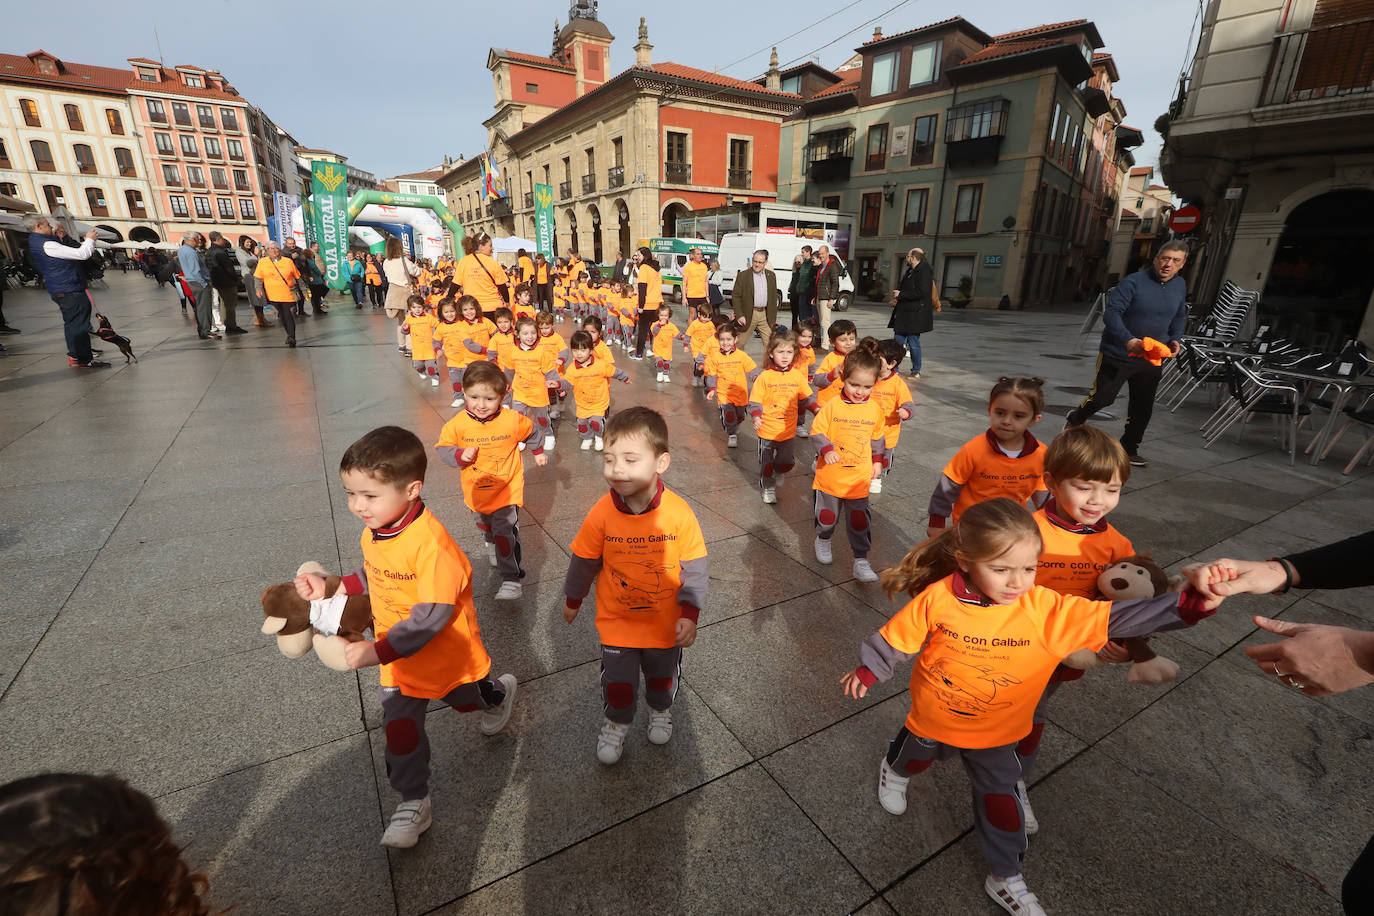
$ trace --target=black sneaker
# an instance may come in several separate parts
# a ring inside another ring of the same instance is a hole
[[[288,337],[286,340],[286,345],[290,348],[295,348],[297,345],[296,341],[294,337]]]
[[[1134,467],[1144,468],[1149,466],[1149,462],[1147,458],[1136,453],[1128,453],[1129,464]]]
[[[234,327],[227,328],[227,334],[248,334],[247,330],[236,326]]]

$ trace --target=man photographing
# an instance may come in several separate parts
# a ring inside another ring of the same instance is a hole
[[[97,230],[90,230],[79,248],[62,244],[48,217],[39,216],[30,220],[29,253],[32,262],[43,275],[49,295],[59,307],[63,318],[69,365],[76,368],[108,368],[110,363],[94,359],[90,343],[92,304],[87,288],[87,275],[82,265],[94,254]]]

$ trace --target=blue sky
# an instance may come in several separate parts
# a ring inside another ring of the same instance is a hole
[[[144,56],[220,70],[237,89],[307,146],[332,149],[381,177],[424,169],[451,155],[479,153],[486,140],[481,122],[493,112],[493,84],[484,63],[490,46],[548,55],[555,21],[567,22],[567,0],[506,0],[503,4],[425,0],[396,4],[342,0],[327,4],[212,0],[150,8],[77,0],[71,3],[18,3],[5,13],[0,52],[24,54],[42,47],[61,58],[89,64],[124,66],[127,57]],[[689,4],[642,4],[603,0],[598,15],[617,38],[611,50],[611,73],[632,64],[639,18],[646,16],[655,61],[674,61],[749,79],[766,70],[770,45],[777,43],[782,61],[815,56],[824,67],[838,66],[880,25],[888,35],[955,15],[956,9],[922,0],[750,0],[698,0]],[[1116,91],[1128,109],[1128,123],[1142,130],[1147,142],[1135,152],[1139,165],[1156,163],[1160,142],[1151,125],[1173,96],[1179,71],[1193,47],[1199,0],[1161,0],[1150,5],[1085,3],[1080,0],[1043,0],[1033,6],[1001,0],[971,0],[956,10],[991,35],[1077,17],[1093,19],[1122,76]]]

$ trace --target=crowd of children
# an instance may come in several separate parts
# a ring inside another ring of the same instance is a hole
[[[869,562],[873,530],[870,502],[892,468],[903,425],[918,412],[908,382],[895,371],[903,356],[897,342],[859,338],[855,324],[842,318],[825,329],[831,351],[816,363],[819,328],[777,329],[765,341],[762,367],[744,351],[737,324],[704,304],[679,327],[670,306],[662,304],[650,331],[657,386],[672,380],[675,365],[718,411],[728,448],[736,447],[746,417],[757,440],[759,490],[768,505],[799,461],[811,465],[816,562],[833,563],[832,537],[842,522],[852,551],[853,579],[911,599],[882,629],[865,640],[842,688],[855,698],[911,662],[911,712],[879,763],[877,802],[895,816],[905,812],[907,782],[942,756],[960,756],[973,786],[975,828],[989,869],[984,890],[1009,912],[1029,916],[1044,912],[1020,873],[1028,835],[1039,829],[1026,788],[1053,692],[1082,672],[1060,664],[1077,653],[1123,662],[1128,656],[1118,642],[1196,623],[1216,608],[1194,588],[1136,601],[1094,601],[1097,572],[1134,553],[1132,544],[1107,522],[1131,468],[1117,440],[1091,427],[1066,428],[1046,448],[1030,431],[1044,412],[1043,379],[1002,377],[989,392],[989,428],[951,456],[929,500],[927,538],[880,575]],[[459,469],[464,502],[476,517],[489,563],[502,578],[497,601],[523,595],[519,516],[524,490],[524,455],[543,467],[556,445],[555,424],[570,406],[582,450],[600,451],[608,493],[591,507],[570,546],[563,614],[571,625],[593,587],[601,657],[602,718],[595,753],[605,765],[620,761],[643,676],[649,742],[667,744],[684,649],[692,645],[707,596],[707,550],[691,506],[662,483],[671,458],[664,417],[641,405],[611,411],[611,382],[632,380],[615,362],[612,347],[633,348],[639,301],[626,289],[553,270],[548,303],[523,278],[490,317],[470,295],[412,296],[407,324],[415,370],[436,387],[443,359],[459,412],[445,424],[435,445],[442,463]],[[505,728],[518,687],[512,674],[493,679],[478,627],[470,563],[422,501],[426,449],[408,431],[386,426],[350,446],[340,468],[351,511],[363,521],[363,567],[338,585],[345,594],[371,593],[377,640],[348,647],[350,666],[382,665],[382,703],[389,779],[401,799],[381,842],[409,847],[430,824],[425,705],[438,698],[461,711],[480,711],[485,735]],[[306,575],[296,581],[303,597],[323,598],[326,580]],[[569,340],[555,331],[561,315],[573,323]]]

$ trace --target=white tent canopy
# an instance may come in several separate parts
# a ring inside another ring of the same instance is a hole
[[[500,253],[514,253],[523,248],[528,253],[535,253],[536,247],[535,242],[516,236],[501,238],[492,238],[493,251]]]

